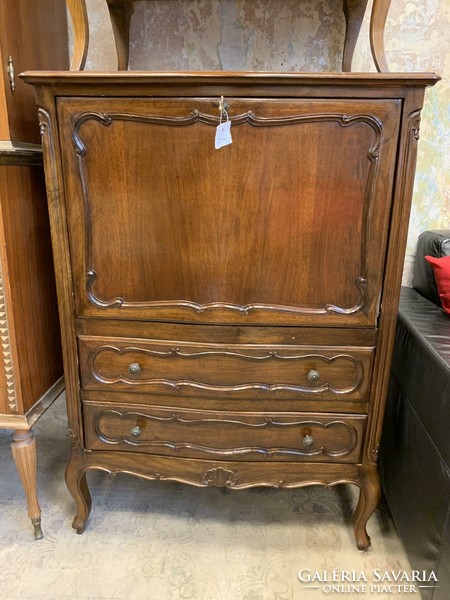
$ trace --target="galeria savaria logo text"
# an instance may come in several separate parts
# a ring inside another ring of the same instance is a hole
[[[317,589],[327,594],[340,593],[381,593],[385,594],[416,593],[422,588],[437,587],[438,580],[434,571],[427,571],[385,570],[376,568],[369,575],[365,571],[336,569],[330,570],[314,570],[305,568],[298,571],[298,578],[304,588]]]

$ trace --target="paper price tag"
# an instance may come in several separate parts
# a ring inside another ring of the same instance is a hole
[[[231,130],[230,132],[231,126],[231,121],[227,120],[217,126],[216,130],[215,141],[215,149],[218,149],[224,146],[228,145],[232,143]]]

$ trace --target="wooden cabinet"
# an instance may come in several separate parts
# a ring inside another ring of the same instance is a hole
[[[214,485],[237,489],[260,485],[279,488],[348,482],[362,489],[354,520],[357,547],[369,547],[366,524],[378,501],[380,491],[376,465],[390,361],[413,180],[420,115],[425,87],[438,81],[435,75],[277,74],[218,73],[146,74],[30,73],[24,78],[36,86],[43,141],[62,327],[72,451],[65,478],[78,507],[73,526],[82,533],[92,506],[85,477],[88,469],[133,473],[144,478],[180,481],[201,487]],[[216,126],[229,115],[233,144],[214,149]]]
[[[44,176],[38,122],[33,91],[16,75],[27,68],[67,68],[68,59],[66,15],[64,2],[57,0],[44,0],[38,3],[30,3],[25,0],[3,0],[0,5],[0,22],[3,30],[0,39],[0,57],[2,68],[0,83],[0,331],[1,341],[0,364],[0,427],[14,429],[12,447],[14,458],[27,495],[29,515],[34,525],[36,538],[41,536],[39,507],[36,490],[36,449],[32,426],[63,388],[61,347]]]

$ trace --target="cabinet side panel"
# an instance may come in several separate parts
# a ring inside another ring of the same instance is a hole
[[[51,247],[43,172],[40,166],[2,166],[0,180],[5,240],[7,251],[14,324],[25,413],[35,403],[62,374],[61,349]]]
[[[0,210],[0,340],[1,344],[0,349],[0,416],[23,414],[22,405],[22,399],[20,389],[20,378],[17,367],[17,362],[15,338],[15,334],[13,324],[11,317],[11,298],[9,285],[8,268],[2,214],[2,210]],[[0,208],[3,209],[4,198],[3,197],[3,175],[0,171]]]

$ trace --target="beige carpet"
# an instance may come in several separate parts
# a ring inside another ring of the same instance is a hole
[[[10,432],[0,429],[0,600],[321,600],[325,598],[420,598],[418,593],[370,591],[374,571],[410,569],[386,506],[382,504],[368,523],[373,547],[363,554],[355,548],[350,518],[357,496],[352,486],[337,486],[329,490],[317,487],[281,491],[266,489],[226,492],[216,488],[198,489],[178,484],[144,481],[124,475],[111,478],[102,473],[92,473],[89,480],[93,499],[93,510],[85,533],[79,536],[70,528],[75,506],[64,484],[64,469],[68,452],[68,440],[64,401],[61,397],[41,419],[36,429],[38,444],[38,485],[43,518],[44,540],[34,541],[26,512],[24,496],[10,452]],[[299,579],[298,572],[331,571],[336,568],[340,571],[364,572],[368,580],[366,591],[327,591],[322,582],[312,589]]]

